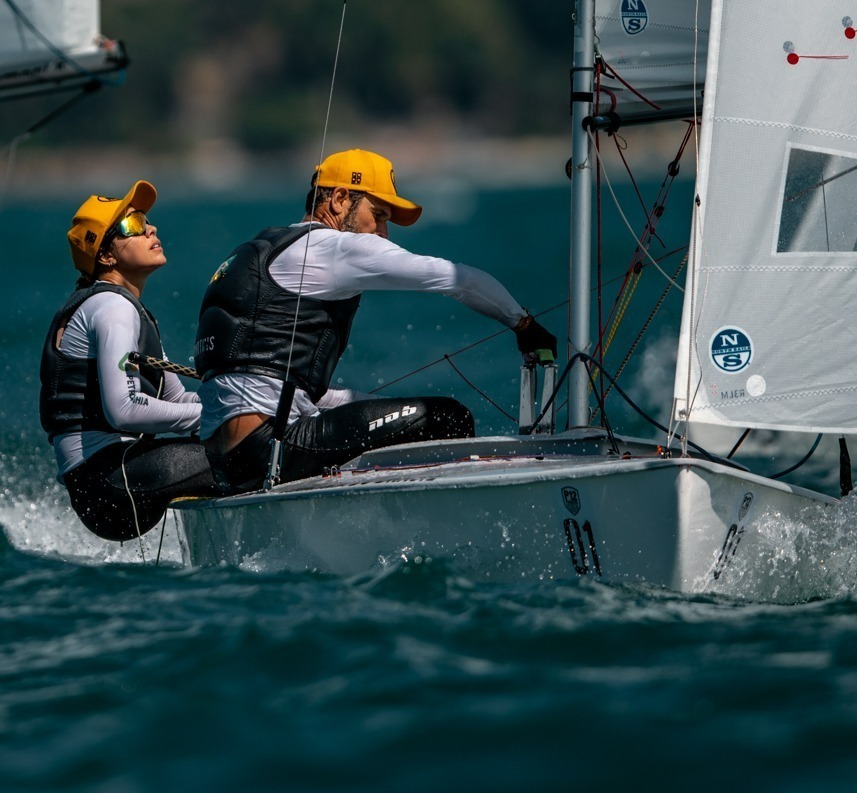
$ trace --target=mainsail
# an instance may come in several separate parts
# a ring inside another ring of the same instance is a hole
[[[857,33],[852,0],[755,0],[745,3],[714,0],[700,149],[698,200],[691,241],[691,267],[685,297],[675,388],[677,418],[720,425],[814,432],[857,433],[857,315],[854,296],[857,262],[857,99],[850,87],[857,84]]]
[[[707,51],[708,29],[711,0],[605,0],[596,2],[595,18],[596,46],[607,67],[601,85],[616,98],[615,111],[624,117],[643,112],[679,110],[691,114],[694,109],[694,100],[701,108]],[[601,106],[597,111],[604,112],[612,108]]]
[[[96,0],[0,0],[0,100],[87,86],[100,86],[108,73],[120,71],[128,64],[122,44],[101,36],[99,4]]]

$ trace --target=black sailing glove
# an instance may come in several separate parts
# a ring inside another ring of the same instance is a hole
[[[518,348],[528,361],[536,361],[542,364],[550,363],[556,359],[557,351],[557,338],[535,320],[531,315],[527,314],[515,330]]]

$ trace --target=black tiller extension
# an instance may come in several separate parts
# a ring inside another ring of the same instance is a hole
[[[271,456],[269,464],[268,472],[263,485],[263,490],[267,491],[279,483],[282,460],[282,447],[295,392],[295,385],[284,381],[273,425]]]

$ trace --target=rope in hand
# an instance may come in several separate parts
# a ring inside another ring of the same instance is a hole
[[[174,363],[167,360],[155,358],[151,356],[143,355],[137,352],[129,352],[127,360],[131,363],[137,365],[142,364],[158,370],[170,372],[197,380],[201,379],[197,371],[193,368]]]

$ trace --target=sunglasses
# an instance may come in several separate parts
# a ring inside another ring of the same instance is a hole
[[[129,237],[145,235],[148,222],[146,215],[140,211],[134,211],[114,226],[110,233],[110,236],[120,235],[125,237]]]

